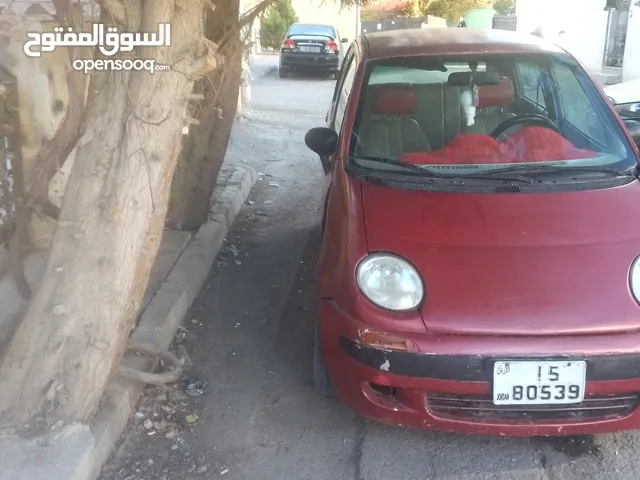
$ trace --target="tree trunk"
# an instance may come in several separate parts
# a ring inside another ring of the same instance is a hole
[[[15,427],[33,421],[44,426],[59,421],[88,421],[94,412],[109,380],[121,360],[160,242],[171,182],[181,144],[181,129],[185,120],[187,100],[196,77],[211,70],[218,59],[213,45],[201,37],[202,0],[125,0],[129,25],[120,27],[120,31],[157,31],[159,23],[171,23],[171,47],[145,47],[135,52],[138,59],[155,59],[157,64],[170,64],[172,71],[144,72],[100,72],[96,83],[98,87],[85,116],[74,163],[66,189],[58,225],[43,278],[0,364],[0,427]],[[116,19],[115,1],[105,1]]]
[[[194,230],[207,221],[210,204],[216,181],[226,153],[237,107],[241,70],[241,60],[244,53],[244,46],[239,35],[239,0],[213,0],[216,6],[215,13],[207,15],[205,26],[206,37],[220,45],[220,53],[225,59],[225,69],[214,71],[197,83],[195,91],[204,95],[205,99],[200,107],[193,115],[201,124],[191,127],[192,135],[186,142],[178,162],[172,185],[167,221],[170,228],[181,230]]]

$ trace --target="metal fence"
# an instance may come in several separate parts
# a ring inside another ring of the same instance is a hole
[[[492,28],[495,29],[514,31],[518,30],[517,29],[517,20],[518,20],[516,15],[498,15],[498,14],[493,17],[492,24]]]

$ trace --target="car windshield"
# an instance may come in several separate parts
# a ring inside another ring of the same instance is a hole
[[[333,27],[325,25],[315,25],[295,24],[290,27],[287,36],[300,35],[313,35],[324,36],[328,37],[335,38],[335,32]]]
[[[417,165],[424,170],[443,171],[451,175],[489,172],[497,169],[545,167],[549,170],[559,170],[564,166],[624,170],[636,164],[635,158],[621,128],[602,97],[576,62],[565,54],[496,54],[470,57],[406,57],[375,62],[367,67],[350,146],[350,155],[359,165],[380,170],[397,170],[400,163]]]

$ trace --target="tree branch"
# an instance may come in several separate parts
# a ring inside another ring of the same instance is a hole
[[[95,0],[111,17],[115,22],[119,24],[128,29],[130,28],[131,21],[127,14],[126,9],[123,3],[118,0]]]
[[[52,139],[44,141],[33,164],[25,197],[25,201],[16,218],[16,224],[9,245],[11,274],[21,295],[27,300],[32,294],[25,276],[23,266],[23,248],[27,243],[29,222],[36,206],[41,206],[44,213],[55,219],[59,213],[57,207],[51,204],[48,197],[49,184],[58,169],[65,161],[73,150],[79,137],[85,108],[86,76],[82,72],[71,69],[67,75],[69,98],[67,110]],[[82,8],[80,4],[71,4],[70,0],[53,0],[56,11],[56,19],[60,25],[72,27],[77,30],[82,30],[84,25]],[[70,48],[68,54],[71,63],[88,49]]]
[[[216,69],[224,63],[224,58],[218,54],[218,45],[212,41],[203,37],[201,41],[202,49],[204,49],[204,53],[191,63],[185,73],[190,80],[195,80]]]

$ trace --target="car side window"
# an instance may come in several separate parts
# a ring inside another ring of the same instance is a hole
[[[557,65],[554,70],[557,82],[563,87],[559,89],[559,99],[562,104],[564,116],[564,120],[587,136],[603,145],[607,145],[607,133],[603,128],[597,114],[593,109],[593,104],[589,99],[583,87],[576,76],[568,66],[564,65]]]
[[[337,83],[334,100],[334,110],[330,125],[336,132],[340,133],[345,113],[355,76],[356,66],[355,57],[352,51],[344,61],[340,77]]]
[[[521,95],[530,102],[546,114],[548,114],[549,110],[543,94],[543,89],[542,74],[538,65],[532,63],[518,62],[516,66],[519,84],[521,88]]]
[[[336,105],[338,99],[341,86],[343,80],[345,75],[348,63],[352,56],[352,48],[346,54],[337,77],[331,102],[331,106],[326,119],[330,126],[332,126],[334,121],[334,117]]]

